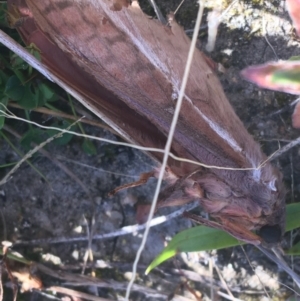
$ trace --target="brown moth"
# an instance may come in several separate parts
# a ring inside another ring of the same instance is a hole
[[[173,19],[167,27],[145,16],[135,1],[131,5],[125,0],[42,0],[8,0],[10,11],[18,12],[23,21],[17,28],[26,44],[34,43],[41,51],[42,60],[52,73],[79,93],[81,102],[121,134],[126,140],[148,147],[164,148],[181,83],[190,43],[182,28]],[[285,193],[280,172],[269,163],[255,170],[266,158],[259,146],[247,131],[227,100],[218,78],[210,68],[206,58],[200,51],[196,50],[172,146],[171,152],[177,156],[210,165],[235,169],[248,168],[253,170],[234,170],[211,168],[201,168],[193,164],[169,159],[166,174],[169,186],[162,194],[160,206],[166,206],[167,202],[182,204],[194,200],[199,200],[200,205],[211,217],[213,221],[199,217],[189,216],[203,224],[224,230],[240,240],[258,245],[273,246],[281,241],[285,228]],[[151,153],[160,162],[162,158],[161,153]],[[148,177],[156,174],[151,172]]]

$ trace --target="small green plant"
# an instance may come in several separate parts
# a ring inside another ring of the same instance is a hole
[[[28,120],[33,119],[31,111],[41,107],[47,108],[55,117],[55,112],[59,112],[66,113],[77,118],[76,112],[73,105],[71,97],[56,85],[49,81],[41,75],[14,53],[10,51],[2,45],[0,45],[0,98],[1,110],[5,110],[5,108],[17,108],[16,114],[23,116]],[[38,144],[58,132],[51,130],[34,129],[31,125],[27,125],[27,129],[22,133],[21,144],[27,152],[32,147],[32,143]],[[7,10],[6,4],[0,4],[0,27],[15,39],[22,43],[15,30],[10,29],[6,16]],[[53,118],[47,123],[49,125],[64,129],[70,126],[74,121],[67,118],[62,118]],[[84,139],[82,145],[84,152],[92,155],[96,154],[96,149],[93,143],[89,139]],[[64,134],[63,136],[55,140],[54,143],[61,145],[69,144],[73,136],[69,134]],[[41,58],[40,51],[33,43],[25,48],[40,61]],[[5,127],[6,119],[4,114],[0,114],[0,131],[2,131],[2,138],[5,134]],[[78,127],[83,134],[84,132],[83,126],[79,123],[74,127]],[[61,101],[64,96],[68,100]],[[9,126],[14,126],[12,121]]]

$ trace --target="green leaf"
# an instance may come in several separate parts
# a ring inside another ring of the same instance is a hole
[[[0,71],[0,95],[4,94],[5,88],[6,88],[6,84],[8,80],[8,76],[1,70]]]
[[[26,47],[31,54],[38,60],[41,61],[41,58],[40,51],[34,43],[30,43],[30,45]],[[29,66],[28,73],[28,75],[30,78],[33,72],[33,70],[32,66]]]
[[[299,219],[300,213],[300,203],[294,203],[289,205],[288,205],[286,209],[287,211],[286,232],[290,231],[300,227],[300,217]],[[285,254],[290,255],[300,255],[300,242],[299,242],[291,248],[289,250],[285,251]]]
[[[40,54],[41,52],[39,48],[33,43],[30,43],[30,45],[26,47],[31,54],[38,60],[41,61],[41,54]]]
[[[211,228],[204,226],[198,226],[183,231],[174,236],[170,243],[168,245],[151,263],[147,269],[146,274],[150,272],[154,268],[166,260],[181,252],[193,252],[207,250],[220,249],[234,246],[242,244],[238,240],[227,233],[223,231],[216,229]]]
[[[73,137],[73,135],[68,133],[64,133],[61,138],[56,138],[53,142],[58,145],[65,145],[69,143]],[[56,124],[56,123],[51,126],[55,127],[60,128],[62,129],[65,129],[70,126],[70,123],[69,123],[65,121],[63,125]],[[51,137],[57,134],[58,132],[57,130],[49,129],[46,131],[49,136],[50,137]],[[70,130],[74,130],[74,129],[73,125]]]
[[[97,153],[96,148],[92,141],[88,139],[84,139],[84,143],[83,141],[82,147],[85,153],[89,155],[96,155]]]
[[[288,61],[299,61],[300,60],[300,56],[293,56],[289,58]]]
[[[28,69],[28,64],[21,58],[17,55],[16,54],[12,54],[11,58],[10,62],[11,60],[11,67],[15,70],[24,70]]]
[[[38,84],[40,85],[38,86],[41,93],[46,100],[48,100],[52,98],[54,94],[54,92],[47,84],[43,83],[40,83],[42,84]]]
[[[299,219],[300,213],[300,203],[293,203],[286,206],[286,232],[293,230],[300,227],[300,217]]]
[[[7,96],[13,100],[16,101],[20,100],[23,96],[25,91],[25,87],[24,86],[16,75],[13,75],[7,80],[4,92],[6,96]]]
[[[59,95],[58,92],[54,92],[53,96],[51,98],[47,99],[46,100],[46,101],[49,105],[49,102],[54,102],[58,100],[59,99]]]
[[[274,72],[271,76],[271,80],[272,82],[277,84],[284,85],[291,84],[291,85],[300,83],[300,72],[299,68],[295,69],[287,70],[278,70]]]
[[[0,89],[1,89],[0,91],[4,92],[5,87],[8,80],[8,75],[1,70],[0,71]]]
[[[41,83],[35,87],[35,93],[37,96],[38,102],[37,106],[43,106],[50,102],[55,101],[57,101],[59,97],[51,85],[52,84],[46,83]]]
[[[223,231],[216,229],[210,228],[203,226],[198,226],[183,231],[174,236],[170,243],[168,245],[151,263],[146,270],[146,274],[150,272],[154,268],[166,260],[181,252],[194,252],[199,251],[221,249],[243,244],[227,233]],[[286,232],[300,227],[300,203],[295,203],[287,205],[286,210]]]
[[[36,48],[32,50],[31,53],[38,61],[41,61],[41,54],[39,49]],[[31,43],[30,45],[32,45]]]
[[[25,86],[25,87],[23,96],[17,102],[21,107],[25,109],[29,109],[29,110],[37,107],[38,105],[38,95],[37,95],[33,93],[31,88],[31,84],[30,83]]]
[[[43,142],[45,139],[45,133],[43,130],[39,129],[30,129],[23,135],[20,141],[20,142],[22,146],[27,151],[28,151],[33,148],[32,147],[31,143],[39,144]]]

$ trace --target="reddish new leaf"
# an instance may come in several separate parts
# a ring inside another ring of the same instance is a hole
[[[300,61],[280,61],[278,62],[272,62],[261,65],[252,66],[245,69],[241,72],[242,76],[246,79],[256,84],[261,87],[293,94],[300,94]]]

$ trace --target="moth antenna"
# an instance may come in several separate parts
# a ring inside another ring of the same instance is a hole
[[[261,251],[270,259],[274,262],[281,268],[289,275],[290,275],[293,280],[297,285],[300,289],[300,278],[288,265],[282,256],[279,248],[272,248],[272,250],[275,255],[274,255],[265,248],[259,245],[256,245],[257,248]]]

